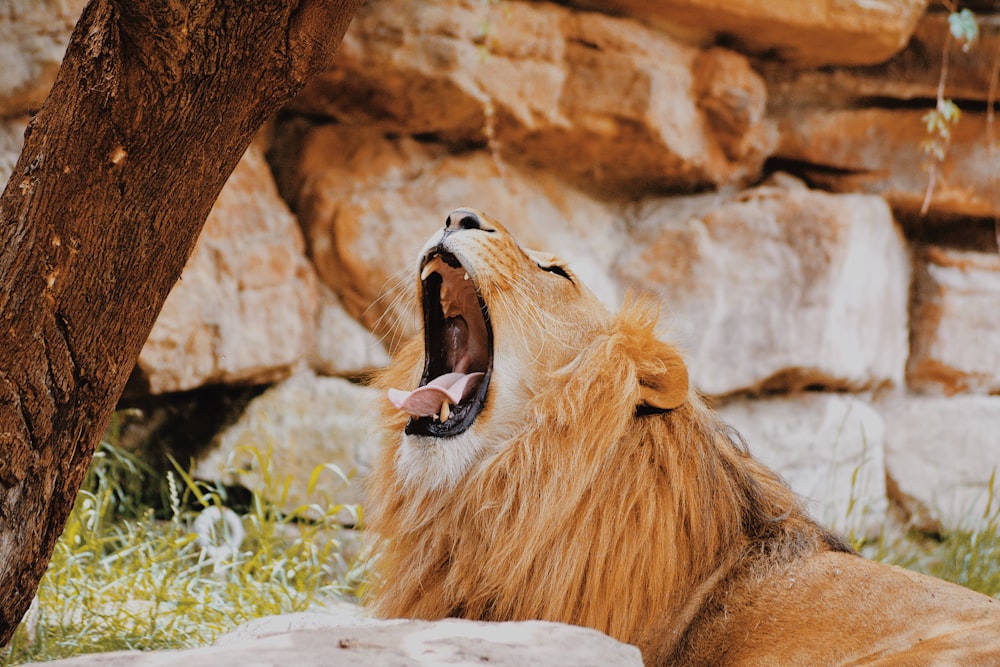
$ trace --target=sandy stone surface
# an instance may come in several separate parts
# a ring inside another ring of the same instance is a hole
[[[384,667],[388,665],[411,667],[448,665],[478,667],[485,664],[503,667],[605,667],[609,665],[642,667],[639,649],[587,628],[538,621],[503,623],[489,623],[450,619],[436,622],[414,621],[360,621],[342,615],[295,614],[266,620],[247,632],[237,631],[238,640],[223,638],[214,646],[187,650],[113,653],[91,655],[45,663],[54,667],[158,667],[172,665],[191,667],[217,667],[221,665],[240,665],[244,667],[270,667],[274,665],[298,665],[304,667]]]

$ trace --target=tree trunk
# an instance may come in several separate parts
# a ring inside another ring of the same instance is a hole
[[[0,645],[6,644],[30,603],[70,511],[96,445],[168,293],[180,275],[213,202],[259,126],[299,89],[311,74],[327,66],[362,0],[92,0],[78,22],[51,94],[26,131],[24,148],[0,201]]]

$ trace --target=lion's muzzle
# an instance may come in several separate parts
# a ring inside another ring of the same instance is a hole
[[[389,399],[395,407],[412,416],[406,427],[406,434],[448,438],[460,434],[469,428],[483,407],[493,365],[493,338],[488,309],[470,272],[449,249],[448,237],[454,234],[480,234],[493,232],[485,228],[480,217],[470,209],[457,209],[448,217],[443,235],[438,245],[427,252],[420,268],[420,288],[422,307],[425,350],[425,366],[419,386],[412,391],[393,389],[389,390]]]

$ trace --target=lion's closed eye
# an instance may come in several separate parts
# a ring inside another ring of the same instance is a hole
[[[568,280],[575,285],[575,281],[573,278],[565,268],[557,264],[547,265],[541,263],[537,263],[538,266],[545,271],[558,275]]]

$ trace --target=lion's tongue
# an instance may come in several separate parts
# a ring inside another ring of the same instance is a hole
[[[453,405],[458,404],[475,390],[479,384],[479,380],[484,376],[484,372],[463,373],[456,372],[445,374],[412,391],[388,389],[388,399],[398,409],[416,417],[432,416],[440,413],[444,400]]]

